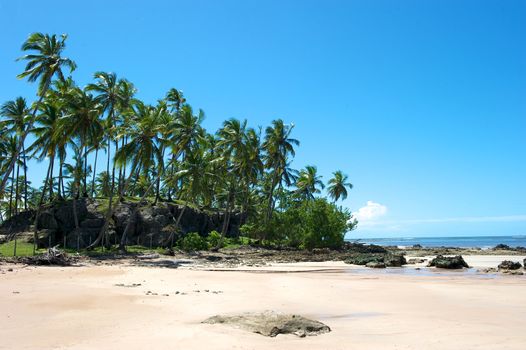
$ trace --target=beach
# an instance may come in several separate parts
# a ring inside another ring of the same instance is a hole
[[[0,265],[0,328],[0,349],[132,349],[157,348],[200,349],[490,349],[523,349],[526,339],[523,329],[526,320],[525,277],[429,269],[430,273],[410,267],[379,270],[347,265],[342,262],[305,262],[226,268],[187,263],[171,268],[138,266],[124,262],[116,264],[99,264],[87,263],[72,267],[37,267],[14,264]],[[200,323],[213,315],[258,312],[266,310],[302,315],[323,322],[331,328],[331,333],[302,338],[291,335],[281,335],[271,338],[226,325]],[[469,256],[465,258],[471,266],[485,267],[500,262],[501,256]],[[525,258],[514,255],[515,260]]]

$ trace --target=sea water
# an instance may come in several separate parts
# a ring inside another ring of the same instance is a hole
[[[449,247],[472,248],[492,248],[499,244],[504,244],[513,247],[526,247],[526,235],[518,235],[514,236],[482,236],[460,237],[424,237],[392,238],[348,238],[347,241],[386,246],[410,247],[417,244],[421,245],[423,247]]]

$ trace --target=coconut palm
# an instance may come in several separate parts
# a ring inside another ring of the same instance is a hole
[[[317,167],[309,165],[300,171],[296,184],[297,188],[295,192],[302,198],[308,200],[314,199],[314,195],[319,193],[322,191],[318,188],[319,186],[322,190],[325,186],[321,180],[321,176],[317,175]]]
[[[62,130],[67,130],[68,134],[70,138],[75,138],[79,140],[78,151],[77,168],[82,169],[82,164],[86,164],[87,160],[86,155],[88,146],[88,141],[95,139],[96,135],[101,134],[102,124],[99,118],[101,111],[101,106],[93,96],[80,88],[73,88],[66,103],[67,114],[61,118],[61,124]],[[74,177],[73,186],[73,211],[75,224],[75,228],[77,233],[77,249],[79,248],[80,240],[79,224],[76,209],[76,200],[77,194],[80,189],[80,182],[82,176],[84,180],[83,196],[87,196],[87,183],[86,185],[87,168],[85,167],[83,172],[81,177],[77,176]]]
[[[0,113],[5,119],[1,122],[5,127],[4,132],[10,133],[15,133],[20,136],[25,133],[25,129],[28,119],[29,110],[26,101],[23,97],[18,97],[16,100],[4,103],[0,109]],[[27,211],[27,177],[26,154],[25,146],[22,144],[22,151],[18,158],[19,163],[22,158],[24,177],[23,185],[24,189],[24,207]],[[19,174],[19,168],[15,171]]]
[[[183,96],[183,92],[174,88],[173,88],[168,91],[168,92],[165,98],[170,108],[172,113],[177,112],[179,111],[181,107],[186,101],[186,100]]]
[[[28,131],[32,130],[33,125],[38,108],[44,98],[54,76],[58,76],[59,79],[64,80],[64,76],[61,68],[65,66],[72,72],[77,66],[71,59],[62,57],[61,55],[66,46],[67,35],[63,34],[58,39],[56,35],[51,35],[40,33],[32,33],[22,46],[22,51],[32,51],[34,52],[21,57],[17,60],[26,60],[27,62],[24,72],[18,75],[18,79],[27,78],[30,83],[39,80],[37,94],[39,98],[37,102],[34,106],[27,127],[20,137],[18,146],[7,169],[0,185],[0,194],[4,189],[8,178],[23,147]]]
[[[343,173],[342,171],[338,170],[333,173],[333,177],[328,182],[328,187],[327,189],[328,195],[333,199],[334,203],[340,199],[345,200],[348,195],[347,189],[352,189],[353,187],[352,183],[348,182],[348,176]]]
[[[179,225],[182,217],[190,202],[199,205],[199,200],[206,201],[206,197],[210,196],[210,188],[208,180],[216,177],[216,175],[212,170],[211,166],[215,160],[212,153],[204,147],[195,147],[191,152],[187,153],[185,161],[181,166],[182,169],[175,174],[175,177],[180,180],[182,184],[179,195],[183,202],[183,207],[180,212],[175,223],[176,230],[179,230]],[[166,241],[172,249],[176,231],[172,231]]]
[[[294,124],[289,125],[285,125],[281,119],[272,121],[272,126],[267,127],[265,133],[265,140],[263,144],[263,148],[265,152],[264,160],[266,168],[269,169],[271,179],[267,202],[267,213],[266,218],[270,221],[274,207],[274,191],[277,185],[282,182],[287,175],[286,170],[289,156],[294,157],[295,155],[295,151],[294,146],[299,146],[299,141],[289,137],[294,127]]]
[[[85,90],[97,93],[96,100],[102,107],[102,111],[107,112],[107,122],[105,130],[108,142],[107,143],[107,170],[109,173],[109,166],[111,154],[111,145],[112,139],[115,143],[115,152],[117,152],[119,146],[118,141],[115,137],[117,126],[116,109],[121,99],[118,79],[116,73],[96,72],[93,77],[98,81],[96,83],[88,84]],[[115,180],[115,163],[113,163],[112,172],[112,191],[113,191]]]
[[[98,174],[95,181],[96,185],[97,196],[102,197],[109,197],[111,189],[111,178],[110,174],[106,171],[103,171]]]
[[[39,162],[45,159],[49,159],[49,175],[45,180],[44,188],[49,181],[49,200],[51,200],[53,196],[53,173],[54,161],[58,152],[59,146],[62,142],[62,135],[59,131],[59,121],[62,116],[60,108],[56,102],[49,100],[40,105],[40,113],[37,119],[37,125],[33,128],[32,132],[35,136],[35,141],[29,146],[28,150]]]
[[[139,174],[142,172],[150,170],[156,164],[162,164],[163,161],[157,139],[158,133],[161,127],[159,124],[159,112],[153,107],[138,103],[135,109],[138,122],[129,129],[127,133],[130,137],[130,141],[116,153],[115,158],[117,164],[121,166],[124,162],[131,163],[131,170],[129,178],[126,180],[119,198],[121,201],[132,177],[136,175],[135,171]],[[119,247],[120,251],[125,251],[127,236],[132,220],[130,220],[127,225],[122,235]],[[141,204],[152,188],[155,180],[145,191],[140,201]],[[136,210],[133,211],[132,216],[136,216]],[[157,169],[165,168],[161,165]],[[160,172],[157,176],[163,176]]]
[[[117,134],[120,134],[121,146],[122,148],[127,142],[129,136],[121,131],[126,129],[129,125],[135,122],[133,108],[139,101],[134,96],[137,91],[133,83],[125,79],[120,79],[118,83],[118,91],[119,98],[117,106],[118,119],[120,122],[120,128],[117,129]],[[126,178],[126,162],[119,169],[118,193],[122,190],[123,185]]]

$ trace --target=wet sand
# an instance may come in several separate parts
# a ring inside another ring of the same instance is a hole
[[[0,349],[138,349],[153,348],[200,349],[498,349],[524,349],[526,335],[523,330],[526,321],[525,276],[499,276],[464,273],[436,273],[432,275],[413,273],[396,273],[396,269],[379,271],[349,266],[340,262],[283,264],[261,267],[239,267],[237,271],[210,271],[210,267],[194,268],[191,264],[177,269],[120,265],[111,266],[53,267],[23,267],[19,265],[0,265],[0,334]],[[324,322],[331,327],[332,333],[302,339],[292,335],[280,335],[273,339],[223,325],[200,324],[202,320],[217,314],[264,311],[265,310],[298,314]]]

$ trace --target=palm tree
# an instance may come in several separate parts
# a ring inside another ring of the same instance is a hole
[[[57,103],[53,101],[46,101],[40,106],[40,113],[37,119],[37,126],[33,128],[32,132],[35,136],[35,140],[31,146],[29,146],[28,151],[32,152],[32,156],[36,156],[37,160],[41,161],[47,158],[49,159],[49,168],[48,172],[50,175],[45,179],[44,188],[49,181],[49,187],[50,191],[49,200],[51,200],[53,195],[52,190],[53,186],[52,182],[52,178],[54,161],[61,143],[61,135],[59,132],[59,121],[61,117],[61,112]]]
[[[176,173],[174,168],[177,160],[181,157],[184,163],[186,156],[194,148],[199,146],[200,141],[204,138],[205,132],[201,125],[202,121],[206,118],[204,112],[200,109],[198,114],[195,116],[190,105],[184,104],[180,109],[174,121],[172,129],[173,130],[170,142],[172,156],[171,161],[171,174]],[[168,196],[171,197],[171,189]]]
[[[165,99],[168,103],[168,105],[171,109],[171,112],[178,112],[183,104],[187,101],[186,100],[183,96],[183,91],[173,88],[168,91],[168,92],[165,98]]]
[[[221,167],[222,169],[221,176],[223,188],[223,195],[225,198],[225,206],[223,224],[221,232],[221,237],[218,248],[222,243],[222,241],[228,229],[230,218],[236,202],[236,196],[242,180],[242,171],[245,170],[243,166],[243,162],[246,138],[246,131],[247,121],[245,120],[242,122],[236,119],[231,119],[224,122],[222,127],[218,132],[218,141],[216,147],[221,160]]]
[[[44,98],[54,76],[58,76],[59,79],[64,80],[62,67],[67,66],[71,72],[76,68],[76,64],[68,58],[61,57],[61,55],[66,46],[65,42],[67,38],[66,34],[61,35],[60,39],[55,35],[51,35],[40,33],[32,33],[22,46],[22,51],[33,51],[35,52],[21,57],[17,60],[27,60],[25,71],[17,76],[21,79],[27,77],[29,82],[39,81],[37,93],[39,99],[33,108],[28,125],[21,136],[16,150],[7,169],[0,185],[0,193],[3,192],[9,176],[22,149],[27,135],[32,128],[38,108]]]
[[[299,176],[296,182],[297,189],[295,192],[302,198],[308,200],[314,199],[314,195],[321,192],[318,186],[322,189],[325,187],[321,180],[321,176],[317,176],[317,168],[314,166],[307,166],[299,172]]]
[[[2,123],[6,128],[5,132],[13,132],[20,136],[24,133],[29,111],[26,101],[23,97],[18,97],[16,100],[7,102],[3,104],[0,110],[0,114],[6,119]],[[24,183],[24,209],[27,210],[27,176],[26,153],[24,145],[22,147],[22,152],[19,157],[23,159]],[[20,171],[17,168],[17,173]]]
[[[96,135],[102,132],[102,124],[99,118],[101,109],[101,106],[93,96],[80,88],[76,88],[71,91],[70,97],[66,102],[67,114],[61,118],[62,129],[68,131],[68,135],[73,138],[77,136],[80,142],[78,150],[79,154],[77,161],[77,168],[82,169],[82,164],[87,162],[86,156],[88,144],[87,142],[94,139]],[[80,188],[80,183],[81,177],[75,175],[73,185],[73,210],[76,232],[77,230],[77,249],[79,248],[80,242],[79,224],[76,209],[76,202],[77,192]],[[87,196],[86,179],[84,182],[84,195]],[[86,178],[86,171],[84,171],[84,179]]]
[[[190,202],[194,202],[194,204],[199,204],[199,199],[207,200],[204,198],[209,196],[209,189],[208,179],[213,178],[217,175],[212,171],[211,166],[214,161],[213,156],[205,147],[196,147],[188,153],[184,163],[181,165],[182,169],[175,174],[175,178],[182,180],[182,186],[179,193],[180,197],[183,201],[183,207],[178,216],[175,225],[178,231],[181,219]],[[172,231],[166,240],[170,248],[173,248],[174,238],[176,232]]]
[[[96,185],[97,196],[102,197],[108,197],[110,196],[111,186],[111,178],[108,172],[104,171],[100,173],[97,176],[95,181]]]
[[[261,156],[260,134],[252,128],[250,128],[246,131],[245,142],[241,159],[239,160],[240,172],[242,177],[241,182],[244,189],[242,194],[243,198],[242,200],[241,223],[242,225],[246,218],[251,199],[252,199],[254,194],[252,190],[256,185],[263,171],[264,165]]]
[[[282,182],[285,176],[287,176],[286,170],[288,163],[288,159],[289,155],[293,157],[295,156],[294,146],[299,146],[299,141],[289,137],[294,127],[294,124],[289,125],[285,125],[281,119],[279,119],[272,121],[272,126],[267,127],[266,130],[265,140],[263,144],[263,148],[266,153],[264,159],[266,168],[270,170],[270,175],[271,179],[267,202],[267,213],[266,217],[267,221],[272,217],[272,213],[274,209],[274,191],[277,185]]]
[[[137,90],[131,82],[125,79],[120,79],[118,84],[119,98],[120,96],[117,107],[117,110],[119,114],[119,118],[121,123],[121,130],[125,130],[130,124],[134,122],[134,117],[135,119],[133,108],[138,102],[138,100],[134,98],[134,96]],[[126,163],[119,168],[119,180],[118,193],[122,190],[123,183],[126,178]],[[128,140],[128,135],[122,132],[121,139],[121,147],[124,147]]]
[[[115,156],[116,165],[122,166],[126,162],[132,163],[130,175],[126,181],[119,196],[119,200],[122,201],[130,181],[134,176],[142,171],[151,169],[156,162],[162,163],[162,159],[159,147],[156,141],[157,134],[160,129],[158,115],[154,107],[139,103],[136,107],[136,112],[138,116],[138,123],[130,126],[127,132],[130,137],[130,142],[123,147],[119,149]],[[126,250],[127,234],[130,228],[139,207],[153,186],[153,181],[143,195],[139,203],[134,210],[130,219],[122,235],[119,248],[122,252]],[[112,213],[108,212],[106,218],[105,223],[96,240],[87,248],[93,248],[102,241]]]
[[[38,222],[48,183],[49,183],[49,200],[51,201],[53,197],[53,172],[54,160],[62,142],[60,138],[62,135],[59,130],[59,121],[61,117],[61,112],[57,102],[50,99],[39,106],[41,112],[38,116],[37,121],[38,125],[31,131],[35,136],[35,142],[27,149],[36,157],[39,162],[47,158],[49,159],[49,164],[41,195],[37,205],[34,226],[34,251],[36,248],[38,239]],[[60,186],[59,191],[60,196]]]
[[[121,99],[118,80],[116,73],[96,72],[93,77],[98,81],[94,84],[88,84],[86,88],[87,91],[93,91],[97,93],[96,101],[101,105],[103,112],[108,112],[107,121],[107,137],[108,141],[107,156],[107,170],[109,173],[109,168],[111,149],[111,141],[114,140],[115,144],[115,152],[117,152],[119,146],[118,141],[115,136],[115,132],[117,127],[117,121],[115,113],[117,106]],[[114,188],[115,178],[115,163],[113,163],[112,172],[112,192]]]
[[[95,193],[95,183],[97,172],[97,167],[98,153],[100,149],[105,147],[106,143],[103,136],[103,128],[100,129],[101,133],[93,135],[94,139],[90,140],[90,143],[92,146],[90,150],[88,150],[88,153],[93,151],[94,149],[95,151],[95,156],[93,168],[93,176],[91,186],[91,197],[93,197]]]
[[[333,173],[333,177],[328,182],[328,187],[327,191],[329,196],[333,199],[334,203],[340,199],[345,200],[348,195],[347,189],[352,189],[353,187],[352,183],[348,182],[348,176],[343,173],[342,171],[338,170]]]

